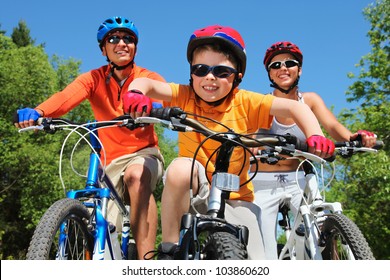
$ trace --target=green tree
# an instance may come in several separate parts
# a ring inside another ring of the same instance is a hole
[[[22,21],[19,21],[18,27],[15,27],[11,36],[12,39],[15,44],[19,47],[25,47],[29,45],[34,45],[35,41],[30,36],[30,30],[29,30],[25,21],[21,20]]]
[[[390,48],[389,44],[390,0],[383,0],[369,5],[363,12],[365,16],[372,24],[368,34],[372,48],[371,52],[363,57],[357,66],[361,71],[357,77],[350,72],[349,77],[356,80],[350,87],[347,93],[349,101],[354,101],[362,103],[358,109],[341,112],[340,119],[349,124],[351,130],[364,129],[375,131],[379,138],[386,143],[384,150],[377,154],[363,154],[344,160],[339,160],[337,182],[332,185],[332,189],[329,195],[334,199],[342,202],[346,214],[354,220],[366,237],[377,259],[390,259],[390,246],[387,241],[390,235],[390,175],[389,155],[390,149],[388,144],[390,123],[389,115],[390,111],[389,97],[390,89],[389,77],[390,71]]]
[[[47,135],[32,133],[18,133],[12,123],[12,117],[18,108],[35,106],[44,100],[72,77],[78,73],[73,66],[76,62],[71,61],[64,63],[59,63],[58,69],[64,70],[56,72],[42,46],[36,46],[29,44],[22,46],[15,44],[12,39],[0,33],[0,94],[2,98],[0,105],[0,193],[0,258],[6,258],[23,259],[32,231],[43,212],[56,199],[64,194],[58,179],[58,155],[64,135]],[[68,76],[58,74],[69,72]],[[25,38],[28,42],[33,42],[33,40]],[[29,34],[28,29],[24,34]],[[65,71],[64,67],[70,69]]]

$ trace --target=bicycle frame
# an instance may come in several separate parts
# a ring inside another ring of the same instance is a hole
[[[182,218],[181,224],[179,244],[180,249],[177,257],[180,259],[192,259],[197,260],[201,259],[201,250],[198,238],[202,232],[226,232],[233,235],[246,247],[248,243],[249,231],[246,226],[229,224],[225,219],[225,205],[231,191],[238,191],[239,187],[239,176],[227,173],[229,166],[229,161],[235,145],[230,141],[226,141],[222,145],[220,150],[217,155],[215,169],[212,179],[209,201],[207,215],[186,213]],[[194,252],[194,255],[191,254],[191,248]]]
[[[320,230],[322,222],[326,219],[326,213],[342,213],[342,208],[340,202],[324,202],[319,194],[319,188],[317,179],[314,173],[307,170],[305,175],[306,183],[299,210],[295,218],[293,227],[291,227],[290,218],[288,217],[289,205],[291,199],[291,195],[286,196],[281,203],[283,205],[280,210],[283,218],[282,223],[286,238],[286,242],[279,255],[279,259],[282,260],[288,258],[292,260],[322,260],[322,254],[323,247],[321,247],[322,241],[321,230]],[[349,251],[349,257],[353,259],[353,254]]]
[[[128,244],[130,236],[130,230],[129,211],[120,198],[111,181],[104,171],[101,165],[100,158],[101,145],[97,138],[98,136],[97,131],[92,131],[91,128],[90,139],[93,150],[90,154],[89,166],[85,188],[80,190],[72,190],[66,193],[68,198],[80,200],[92,213],[90,224],[94,238],[94,250],[92,260],[115,259],[128,259]],[[121,241],[121,254],[115,252],[113,242],[110,237],[110,232],[109,223],[107,220],[107,211],[108,201],[113,198],[123,217],[123,223]],[[59,240],[59,252],[58,259],[66,258],[65,254],[66,238],[66,232],[62,229]]]

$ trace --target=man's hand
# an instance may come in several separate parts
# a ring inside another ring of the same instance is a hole
[[[29,108],[25,108],[23,109],[17,110],[15,119],[14,120],[14,125],[18,128],[23,128],[35,125],[36,122],[40,116],[40,114],[35,109]],[[17,120],[16,118],[17,116]]]

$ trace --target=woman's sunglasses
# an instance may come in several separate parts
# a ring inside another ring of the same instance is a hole
[[[135,43],[135,37],[130,35],[126,35],[122,37],[115,35],[114,35],[107,38],[107,42],[111,44],[117,44],[121,41],[119,40],[123,40],[124,43],[127,44]]]
[[[275,61],[271,63],[268,65],[268,69],[279,69],[283,66],[287,67],[285,68],[290,68],[295,66],[299,66],[299,62],[296,60],[286,60],[282,61]]]
[[[222,65],[210,66],[203,64],[197,64],[191,66],[191,74],[193,74],[199,77],[203,77],[207,75],[208,73],[212,72],[213,75],[218,78],[226,78],[237,72],[237,70],[233,68],[226,66]]]

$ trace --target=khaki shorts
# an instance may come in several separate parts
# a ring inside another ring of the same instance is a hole
[[[247,249],[249,259],[254,260],[265,259],[265,255],[259,221],[261,212],[261,208],[254,203],[240,200],[227,200],[225,211],[225,218],[229,223],[237,225],[243,225],[249,228],[249,237]],[[202,164],[195,160],[195,166],[198,171],[198,194],[191,199],[191,209],[188,211],[193,214],[199,213],[202,214],[207,214],[208,203],[209,199],[210,189],[208,180],[206,176],[205,169]],[[163,178],[164,185],[165,183],[165,178],[169,171],[169,165]],[[193,158],[185,158],[192,162]]]
[[[164,160],[158,148],[146,148],[135,153],[122,156],[112,161],[106,168],[106,172],[112,182],[120,197],[121,197],[125,204],[129,205],[130,202],[126,187],[123,182],[123,175],[126,169],[132,165],[137,164],[143,165],[149,170],[151,175],[150,180],[150,186],[152,191],[155,190],[157,185],[161,179],[164,171]],[[122,225],[122,219],[118,208],[112,200],[110,200],[108,206],[108,220],[116,225],[117,231],[121,231]]]

